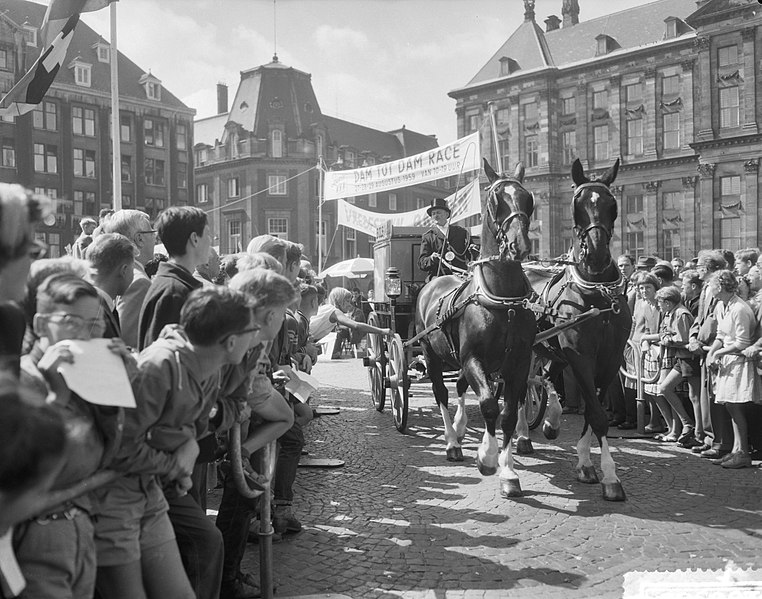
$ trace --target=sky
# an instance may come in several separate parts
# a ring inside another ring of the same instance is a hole
[[[197,111],[197,119],[216,114],[216,83],[227,83],[231,102],[240,80],[240,72],[270,62],[275,51],[281,63],[311,74],[313,87],[323,113],[384,131],[403,127],[436,136],[441,145],[457,139],[455,101],[446,94],[467,84],[524,19],[524,0],[275,0],[131,0],[118,1],[118,49],[161,80],[164,87]],[[581,21],[648,3],[644,0],[579,0]],[[109,9],[83,15],[83,20],[105,38],[110,39]],[[551,13],[561,17],[562,0],[536,0],[536,21],[544,29],[544,21]]]

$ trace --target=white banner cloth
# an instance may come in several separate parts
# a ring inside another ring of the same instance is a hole
[[[335,200],[391,190],[467,173],[480,169],[480,147],[479,132],[474,133],[449,144],[412,156],[393,161],[351,170],[325,172],[324,201]]]
[[[394,226],[429,226],[433,224],[433,220],[427,214],[428,207],[408,212],[396,214],[387,214],[373,212],[359,208],[343,200],[339,200],[337,204],[338,224],[354,229],[374,237],[377,235],[378,228],[390,223]],[[445,198],[452,211],[451,222],[456,222],[481,212],[480,192],[477,178],[456,193]]]

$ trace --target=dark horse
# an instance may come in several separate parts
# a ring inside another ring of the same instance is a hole
[[[465,393],[469,384],[478,397],[486,428],[477,455],[477,465],[483,475],[495,474],[499,465],[503,467],[501,478],[503,493],[516,495],[518,479],[513,471],[510,440],[516,425],[518,405],[525,398],[532,347],[536,332],[536,321],[533,313],[522,303],[533,291],[519,262],[531,251],[528,235],[529,220],[534,208],[534,197],[523,187],[524,167],[519,163],[513,176],[497,175],[484,159],[484,169],[490,184],[487,196],[482,201],[482,241],[480,258],[472,263],[473,276],[465,283],[455,275],[435,278],[422,289],[417,301],[416,330],[419,334],[438,322],[442,325],[423,337],[421,342],[435,397],[444,421],[447,460],[463,461],[460,443],[466,428]],[[456,385],[459,402],[453,428],[448,411],[448,393],[442,378],[443,371],[461,368],[461,372]],[[501,372],[504,382],[505,404],[502,412],[487,377],[494,372]],[[499,455],[495,435],[498,416],[503,430],[503,453]]]
[[[607,438],[608,421],[602,400],[618,373],[631,326],[631,316],[625,295],[626,284],[611,257],[609,246],[617,213],[617,202],[609,187],[616,177],[619,166],[619,160],[596,181],[586,178],[580,161],[576,160],[572,167],[572,178],[575,185],[571,207],[574,221],[575,243],[573,253],[574,264],[567,266],[561,275],[548,284],[547,279],[532,281],[536,291],[543,296],[546,304],[558,311],[560,323],[596,308],[601,313],[562,331],[551,341],[573,371],[585,404],[585,423],[577,446],[578,460],[576,471],[579,482],[592,483],[600,482],[590,458],[591,437],[594,433],[601,447],[601,461],[603,496],[605,500],[622,501],[626,498],[610,453]]]

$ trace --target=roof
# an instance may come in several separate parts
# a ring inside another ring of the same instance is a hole
[[[89,89],[109,94],[111,89],[110,74],[110,64],[99,62],[94,45],[99,41],[103,42],[102,36],[81,20],[75,29],[75,33],[68,50],[65,66],[78,58],[91,66],[91,85]],[[120,51],[118,57],[119,89],[120,98],[134,98],[146,102],[154,102],[159,105],[195,113],[162,85],[161,101],[149,100],[139,80],[148,74]],[[0,11],[17,24],[22,26],[26,21],[40,29],[47,6],[23,0],[0,0]],[[73,69],[61,68],[53,85],[62,84],[78,87],[75,82]],[[28,52],[25,68],[29,68],[39,55],[40,48],[31,48],[32,52]]]
[[[222,138],[224,127],[228,120],[229,113],[223,113],[213,116],[194,120],[194,144],[202,143],[210,146],[214,146],[216,141]]]
[[[395,135],[402,144],[405,156],[410,156],[419,154],[431,149],[438,147],[437,138],[433,135],[427,135],[410,130],[404,126],[400,129],[388,132]]]
[[[646,45],[664,41],[665,33],[664,21],[668,16],[677,17],[684,20],[696,10],[696,0],[660,0],[653,2],[545,33],[534,21],[524,21],[500,48],[469,82],[466,87],[501,78],[500,59],[504,57],[514,59],[520,68],[516,73],[550,67],[559,68],[596,57],[597,47],[596,37],[602,33],[614,39],[622,50],[634,49]]]
[[[350,122],[334,117],[324,115],[324,121],[330,140],[337,145],[346,145],[353,148],[368,150],[381,157],[388,156],[395,158],[404,157],[403,146],[395,135]]]

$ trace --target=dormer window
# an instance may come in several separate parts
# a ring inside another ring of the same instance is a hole
[[[106,42],[101,39],[92,46],[95,49],[98,61],[101,63],[110,63],[110,46]]]
[[[598,56],[607,54],[620,47],[615,39],[605,34],[600,34],[595,38],[597,43],[597,50],[596,54]]]
[[[142,76],[139,81],[139,84],[143,86],[145,90],[147,98],[152,100],[159,101],[161,100],[161,81],[156,77],[152,75],[149,70],[149,73]]]
[[[38,47],[37,36],[38,31],[37,28],[26,23],[22,26],[23,32],[23,36],[25,40],[27,45],[34,47]]]
[[[518,63],[514,59],[504,56],[499,59],[500,65],[500,76],[506,76],[516,71],[520,68]]]
[[[84,87],[91,87],[91,73],[92,65],[83,61],[78,55],[74,60],[70,61],[69,68],[74,70],[74,77],[76,85]]]
[[[677,17],[670,16],[665,19],[665,39],[674,39],[692,30],[690,26],[681,19]]]

